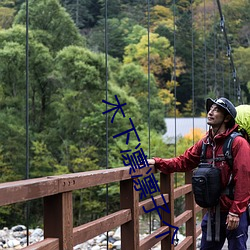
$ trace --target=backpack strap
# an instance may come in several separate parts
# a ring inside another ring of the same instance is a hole
[[[232,133],[227,137],[225,142],[223,146],[223,152],[225,159],[227,162],[231,170],[232,170],[233,166],[233,162],[232,149],[232,144],[234,139],[238,136],[242,136],[242,134],[238,132],[234,132]]]
[[[206,159],[207,144],[206,143],[202,142],[202,151],[200,157],[200,162],[207,162],[205,161]]]
[[[233,170],[233,163],[232,148],[232,144],[234,139],[238,136],[242,136],[242,134],[238,132],[232,132],[227,138],[223,146],[223,152],[225,159],[227,162],[229,166],[231,171]],[[232,201],[234,198],[234,185],[232,180],[233,178],[231,173],[230,178],[230,179],[224,192],[224,194],[226,194]]]

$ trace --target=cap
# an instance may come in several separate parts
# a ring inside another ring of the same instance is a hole
[[[212,105],[215,104],[219,106],[228,112],[233,118],[235,120],[237,113],[237,112],[234,105],[226,98],[222,97],[221,98],[213,100],[214,99],[208,98],[206,101],[206,105],[207,113],[208,113]]]

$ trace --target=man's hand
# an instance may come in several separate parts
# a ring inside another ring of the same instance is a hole
[[[147,161],[149,165],[155,165],[155,160],[153,159],[148,159]]]
[[[230,230],[236,229],[239,225],[239,220],[240,220],[239,216],[231,215],[230,212],[227,216],[226,225],[227,223],[227,229]]]

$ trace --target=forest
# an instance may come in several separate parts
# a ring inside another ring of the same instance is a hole
[[[193,139],[190,133],[183,138],[177,138],[177,145],[171,145],[161,139],[166,130],[164,117],[205,117],[205,98],[224,96],[232,100],[235,105],[250,102],[250,73],[249,68],[250,46],[250,2],[246,0],[220,0],[231,50],[227,46],[223,33],[216,0],[181,0],[177,1],[163,0],[60,0],[1,0],[0,5],[0,183],[18,180],[124,166],[120,151],[135,148],[139,141],[133,133],[127,146],[125,136],[112,137],[131,127],[129,120],[131,118],[141,139],[141,146],[147,156],[171,157],[181,153],[196,140],[200,138],[201,133],[197,130]],[[76,191],[74,195],[75,225],[97,218],[106,213],[106,186],[84,190]],[[24,203],[19,205],[0,207],[0,227],[15,225],[25,220]],[[42,201],[35,201],[30,204],[30,224],[41,225]],[[118,184],[108,186],[109,206],[110,213],[119,207]],[[111,123],[114,112],[103,113],[112,107],[101,101],[106,100],[113,105],[117,103],[116,97],[123,106],[125,117],[119,111]],[[229,53],[233,56],[237,76],[233,74],[232,65],[228,59]],[[181,178],[176,178],[176,185],[181,182]]]

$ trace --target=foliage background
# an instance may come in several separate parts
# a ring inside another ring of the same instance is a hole
[[[185,117],[204,116],[204,100],[208,97],[226,96],[237,105],[236,84],[232,79],[232,73],[226,54],[227,49],[223,35],[220,30],[218,10],[214,0],[176,1],[176,5],[167,0],[144,1],[140,0],[77,0],[29,0],[29,7],[29,125],[30,155],[29,178],[100,169],[106,168],[108,150],[108,168],[124,166],[120,151],[125,149],[125,140],[123,136],[113,140],[113,136],[129,128],[128,117],[133,120],[142,143],[142,147],[148,156],[171,157],[181,153],[202,135],[198,130],[178,140],[176,145],[163,144],[162,136],[166,131],[164,117]],[[0,182],[26,179],[26,122],[26,8],[24,0],[2,0],[0,6]],[[248,0],[221,0],[229,37],[242,90],[242,100],[247,104],[250,99],[249,64],[248,60],[250,53],[249,45],[250,31],[249,23],[250,4]],[[106,187],[98,187],[74,192],[75,225],[100,217],[106,212]],[[25,220],[24,204],[0,207],[0,227],[13,225]],[[115,94],[121,103],[127,104],[124,108],[126,119],[118,111],[114,124],[110,123],[113,114],[108,114],[108,130],[104,112],[108,107],[101,101],[107,98],[110,103],[116,103]],[[42,224],[42,200],[31,202],[30,209],[30,223],[34,225]],[[119,208],[118,184],[111,184],[109,188],[110,213]],[[135,147],[138,143],[135,136],[131,135],[129,147]],[[182,177],[176,177],[176,185],[181,185]],[[105,145],[108,138],[108,149]]]

